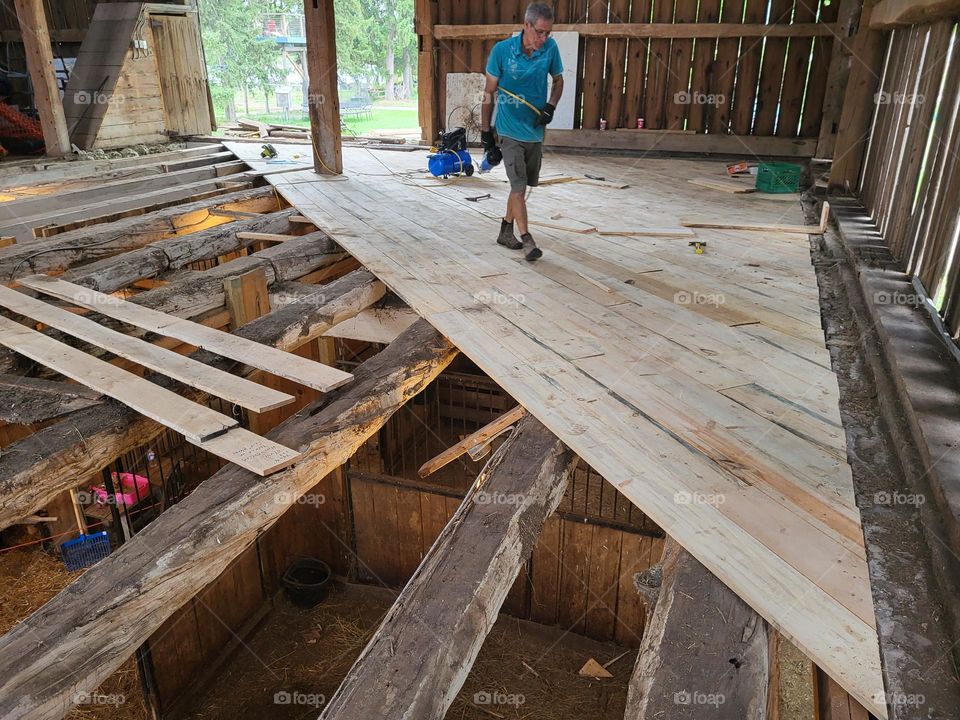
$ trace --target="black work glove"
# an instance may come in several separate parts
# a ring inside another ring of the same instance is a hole
[[[485,154],[488,164],[492,167],[499,165],[502,160],[502,151],[495,144],[491,149],[487,150]]]
[[[489,153],[493,149],[497,147],[496,141],[492,130],[481,130],[481,142],[485,153]]]
[[[554,119],[555,106],[550,103],[546,103],[540,111],[540,114],[534,126],[546,126]]]

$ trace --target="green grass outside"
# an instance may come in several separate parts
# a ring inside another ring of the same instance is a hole
[[[417,107],[399,109],[395,108],[374,108],[369,115],[361,117],[346,116],[342,118],[345,128],[344,135],[362,135],[375,130],[400,130],[415,129],[419,127]],[[300,113],[292,111],[285,120],[281,113],[257,113],[251,112],[249,116],[240,114],[242,117],[266,123],[281,124],[304,127],[309,127],[309,119],[299,117]],[[222,125],[228,124],[224,119],[219,119],[218,123]]]

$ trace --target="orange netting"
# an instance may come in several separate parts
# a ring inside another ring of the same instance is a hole
[[[0,137],[27,140],[43,141],[43,136],[40,123],[36,120],[25,115],[7,104],[0,102]]]

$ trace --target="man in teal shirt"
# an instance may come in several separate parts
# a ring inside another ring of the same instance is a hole
[[[523,30],[520,34],[499,42],[492,49],[486,68],[486,83],[481,112],[481,138],[486,156],[493,166],[503,160],[511,190],[497,243],[512,249],[523,249],[526,260],[535,260],[543,255],[529,232],[525,198],[526,188],[538,185],[545,125],[550,123],[563,89],[563,67],[556,41],[550,38],[554,17],[552,7],[542,2],[533,2],[525,10]],[[494,97],[497,109],[496,130],[500,142],[499,147],[491,127]],[[547,103],[547,74],[553,77],[552,89]],[[513,231],[515,222],[520,233],[520,242]]]

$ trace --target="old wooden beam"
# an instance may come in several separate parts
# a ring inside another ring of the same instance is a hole
[[[98,405],[102,402],[100,394],[81,385],[6,374],[0,374],[0,421],[16,424],[32,424],[52,419],[71,412]]]
[[[231,465],[222,469],[126,544],[88,571],[0,640],[0,714],[3,718],[45,720],[63,717],[76,703],[77,692],[93,691],[178,609],[218,576],[305,492],[347,460],[361,444],[380,429],[392,414],[430,382],[456,357],[457,349],[422,320],[377,356],[357,367],[355,384],[339,390],[288,419],[268,435],[270,439],[305,453],[295,466],[264,479]]]
[[[437,101],[437,62],[434,29],[438,12],[438,3],[431,0],[415,0],[415,9],[414,18],[415,32],[418,37],[418,114],[421,131],[421,142],[426,145],[433,144],[438,135],[438,127],[439,105]]]
[[[656,597],[656,606],[646,626],[628,691],[624,720],[703,720],[721,717],[763,720],[766,711],[769,667],[767,625],[755,612],[672,539],[667,540],[660,566],[662,579],[659,589],[647,590],[647,597]]]
[[[555,147],[566,147],[580,149],[613,149],[638,152],[655,150],[667,152],[714,153],[721,154],[796,157],[814,157],[818,139],[811,138],[773,137],[691,133],[682,133],[654,130],[624,130],[615,132],[587,129],[549,131],[545,138],[545,145]]]
[[[546,520],[559,505],[577,457],[537,420],[528,415],[495,454],[396,601],[321,716],[322,720],[367,720],[371,718],[415,718],[419,720],[441,720],[463,684],[522,565],[527,561]]]
[[[62,156],[71,151],[69,134],[55,73],[50,35],[43,0],[15,0],[15,7],[21,30],[21,36],[34,95],[34,105],[39,115],[47,156]]]
[[[833,158],[843,108],[843,102],[851,71],[851,65],[860,61],[853,53],[854,38],[861,12],[862,0],[840,0],[837,21],[834,27],[834,39],[827,75],[827,80],[822,107],[820,128],[816,158]]]
[[[767,24],[709,23],[596,23],[553,24],[553,32],[577,32],[583,37],[618,38],[713,38],[736,37],[810,37],[835,35],[835,27],[828,23]],[[460,40],[505,39],[518,30],[517,24],[491,24],[487,25],[436,25],[433,29],[436,40]]]
[[[74,485],[75,479],[92,476],[121,455],[149,442],[164,430],[162,425],[114,403],[75,412],[66,420],[47,427],[6,447],[0,457],[0,529],[45,506],[61,491]],[[235,334],[274,347],[292,350],[318,337],[329,328],[379,300],[385,292],[384,286],[367,271],[357,271],[349,276],[318,288],[317,297],[277,310],[238,329]],[[224,370],[235,370],[238,364],[198,350],[189,357]],[[182,388],[181,393],[192,400],[201,401],[207,396],[195,389]],[[172,385],[166,378],[153,376],[154,381],[163,386]]]
[[[274,188],[268,187],[237,192],[166,208],[135,217],[127,218],[95,228],[84,228],[63,233],[52,238],[33,241],[29,244],[0,248],[0,282],[8,283],[17,277],[43,272],[61,272],[73,267],[125,251],[140,248],[154,241],[170,237],[192,225],[204,222],[219,208],[229,208],[274,210],[278,205]]]
[[[90,263],[64,273],[63,279],[103,292],[109,293],[127,286],[135,281],[173,270],[181,269],[192,263],[213,258],[242,249],[251,244],[242,237],[245,230],[270,232],[287,228],[292,209],[219,225],[195,232],[153,242],[146,246]]]
[[[960,16],[960,0],[883,0],[876,5],[869,22],[869,26],[874,29],[888,29],[900,26],[931,23],[935,21],[953,16]]]
[[[334,0],[304,0],[305,18],[305,32],[307,40],[306,58],[309,86],[308,104],[314,153],[315,172],[322,174],[341,174],[343,169],[342,157],[340,115],[338,94]]]

